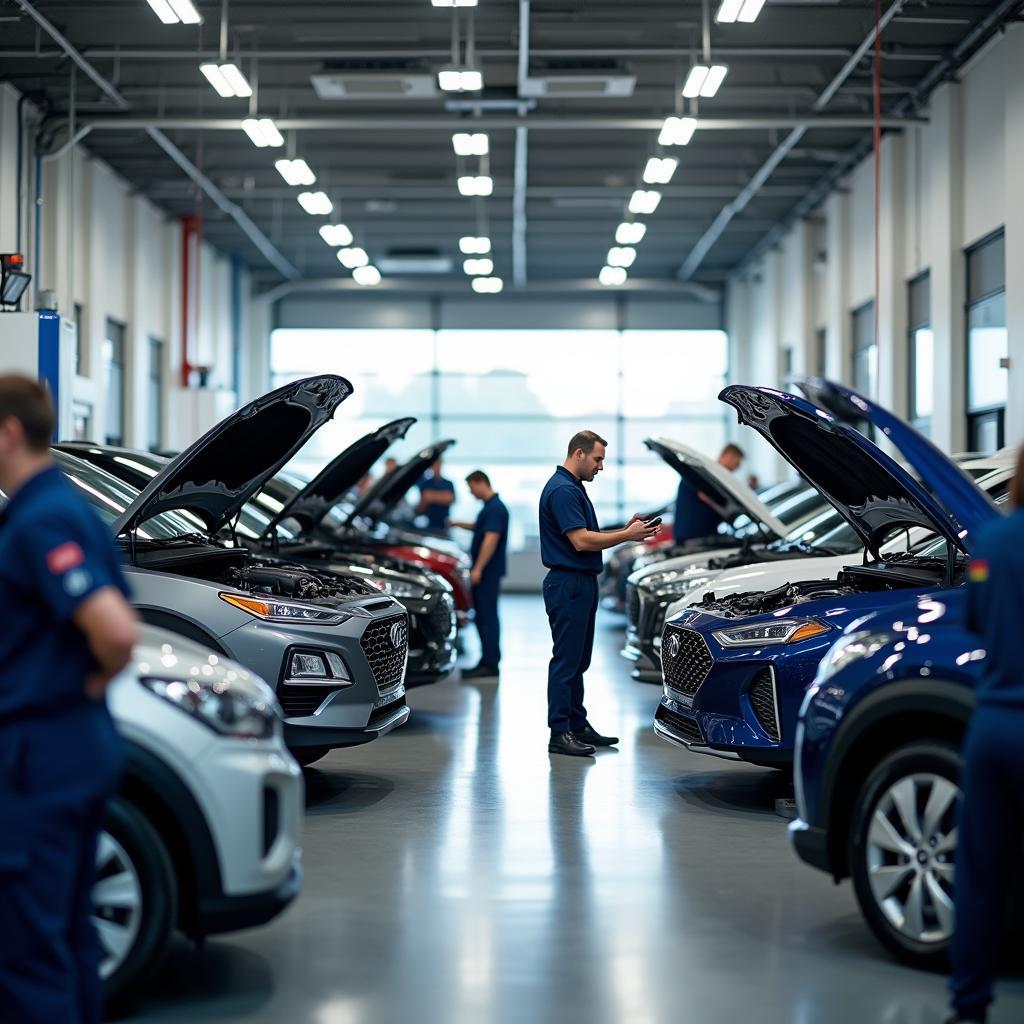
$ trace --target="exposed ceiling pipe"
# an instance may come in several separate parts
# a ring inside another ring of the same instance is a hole
[[[527,200],[528,178],[528,129],[524,124],[516,127],[514,168],[512,245],[513,285],[519,289],[527,284]],[[517,74],[517,92],[520,98],[524,97],[529,68],[530,0],[519,0],[519,28]],[[521,120],[526,121],[525,109],[520,107]]]
[[[751,201],[781,163],[798,144],[809,129],[806,124],[797,127],[780,143],[737,196],[720,211],[705,234],[697,242],[677,273],[680,280],[689,280],[699,268],[710,251],[720,238],[730,223]],[[895,0],[846,62],[840,71],[826,87],[812,106],[814,113],[822,111],[836,94],[874,44],[876,37],[901,10],[907,0]],[[870,118],[872,128],[876,122]]]
[[[202,190],[215,205],[232,218],[265,258],[287,279],[296,279],[301,275],[251,219],[235,204],[226,198],[217,186],[197,168],[173,142],[158,128],[148,122],[137,126],[145,129],[150,137]],[[16,0],[21,10],[35,21],[98,88],[122,110],[130,105],[112,83],[103,77],[60,31],[27,0]],[[94,128],[87,125],[82,130]],[[73,131],[72,138],[79,134]]]

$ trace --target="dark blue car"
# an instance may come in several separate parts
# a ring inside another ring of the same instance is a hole
[[[725,389],[719,397],[737,410],[739,421],[756,429],[841,512],[862,540],[868,557],[847,567],[836,578],[791,583],[772,591],[733,595],[717,600],[713,594],[667,623],[662,640],[664,694],[655,717],[655,731],[663,738],[693,750],[767,766],[787,767],[792,763],[798,711],[821,659],[849,624],[873,612],[960,586],[964,580],[964,560],[976,528],[998,513],[990,500],[958,466],[909,426],[850,390],[821,382],[837,404],[852,405],[896,446],[927,487],[857,430],[801,398],[769,388],[734,386]],[[887,540],[916,526],[928,529],[932,540],[883,559],[881,549]]]
[[[798,816],[789,829],[799,857],[840,880],[851,876],[862,913],[878,939],[899,959],[923,967],[942,967],[953,929],[952,887],[956,849],[956,816],[961,745],[985,655],[964,625],[966,590],[956,587],[854,623],[824,658],[801,709],[796,732],[795,776]]]

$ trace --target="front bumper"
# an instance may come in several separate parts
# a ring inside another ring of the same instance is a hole
[[[791,822],[788,827],[789,836],[798,857],[805,863],[824,872],[833,873],[828,849],[828,835],[825,829],[812,826],[802,819],[798,819]]]
[[[344,702],[335,703],[332,697],[311,716],[284,719],[284,738],[289,748],[294,749],[324,746],[334,748],[358,746],[375,740],[405,724],[410,715],[403,686],[400,692],[390,693],[371,705],[351,705]]]
[[[402,600],[410,617],[409,658],[406,679],[407,685],[421,685],[436,682],[450,674],[454,669],[458,654],[456,647],[457,621],[452,595],[447,594],[434,594],[425,602]]]
[[[301,855],[296,851],[291,867],[285,879],[275,888],[260,892],[242,895],[222,895],[199,900],[199,914],[203,934],[210,935],[257,927],[270,921],[282,913],[300,892],[302,881]]]

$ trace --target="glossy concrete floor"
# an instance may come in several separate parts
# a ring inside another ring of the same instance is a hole
[[[539,598],[504,598],[506,671],[499,685],[449,682],[411,692],[414,715],[406,728],[368,747],[332,754],[309,772],[304,891],[293,909],[269,927],[211,941],[203,953],[179,943],[130,1021],[265,1022],[269,1024],[491,1024],[575,1024],[581,1022],[752,1024],[940,1024],[944,1006],[943,979],[901,968],[888,960],[864,929],[850,891],[796,862],[773,804],[786,791],[777,774],[689,755],[654,738],[650,726],[658,689],[630,681],[613,619],[601,620],[588,689],[591,720],[622,737],[621,746],[588,762],[546,754],[545,674],[549,643]],[[995,1024],[1024,1020],[1024,981],[1004,981]]]

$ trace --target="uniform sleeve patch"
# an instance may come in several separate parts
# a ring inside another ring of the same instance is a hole
[[[970,583],[982,583],[987,582],[989,575],[989,563],[983,559],[975,559],[970,561],[968,571]]]
[[[54,575],[62,575],[83,564],[85,560],[84,552],[76,542],[68,541],[50,550],[46,555],[46,561],[49,571]]]

